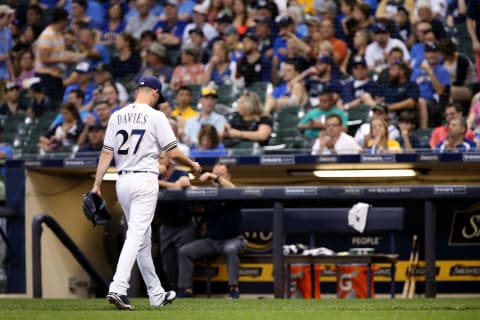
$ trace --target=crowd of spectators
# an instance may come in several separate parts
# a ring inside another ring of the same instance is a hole
[[[133,99],[135,84],[142,75],[153,75],[162,80],[169,101],[160,109],[167,113],[181,143],[196,156],[229,154],[226,150],[250,142],[268,146],[271,137],[285,128],[274,124],[276,115],[289,106],[299,108],[296,130],[303,139],[303,152],[322,153],[357,153],[410,152],[419,148],[431,148],[441,151],[474,149],[480,138],[480,103],[478,86],[480,75],[480,5],[474,0],[233,0],[161,0],[101,1],[67,0],[55,1],[33,0],[29,2],[10,1],[0,6],[0,116],[7,118],[12,115],[25,113],[31,118],[38,118],[47,113],[61,112],[50,125],[49,130],[37,138],[39,150],[50,152],[73,145],[82,152],[98,150],[99,141],[89,141],[101,126],[105,126],[110,115]],[[370,115],[360,127],[348,126],[358,109],[370,108]],[[452,127],[464,129],[464,142],[456,141],[450,131]],[[419,131],[432,133],[430,143],[422,144],[416,135]],[[263,92],[252,89],[259,83],[268,83]],[[341,119],[339,130],[333,129]],[[232,88],[227,94],[221,88]]]

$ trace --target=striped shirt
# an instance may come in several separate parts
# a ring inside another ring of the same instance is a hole
[[[35,43],[35,53],[36,51],[35,67],[36,73],[44,74],[48,74],[54,77],[61,78],[65,69],[65,65],[62,63],[58,63],[46,64],[41,62],[39,50],[48,50],[51,57],[56,58],[60,58],[64,56],[65,50],[64,41],[63,37],[60,32],[57,32],[52,26],[48,26],[40,35],[38,39]]]

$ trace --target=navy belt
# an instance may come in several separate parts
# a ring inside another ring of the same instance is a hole
[[[153,174],[158,175],[158,173],[151,171],[141,171],[133,170],[135,171],[124,170],[120,170],[122,171],[118,171],[118,175],[126,174],[137,173],[149,173]]]

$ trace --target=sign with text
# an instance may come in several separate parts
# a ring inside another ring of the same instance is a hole
[[[454,212],[449,241],[449,245],[480,245],[480,203],[476,203],[467,210],[459,210]]]

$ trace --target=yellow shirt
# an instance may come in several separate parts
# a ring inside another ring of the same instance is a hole
[[[387,144],[388,152],[391,153],[402,153],[402,149],[400,145],[397,140],[388,139]],[[373,154],[381,153],[374,144],[374,142],[375,141],[371,140],[367,142],[368,151]]]
[[[181,111],[181,110],[177,108],[172,111],[172,116],[175,117],[180,117],[184,120],[188,120],[190,118],[195,116],[199,114],[200,113],[189,106],[186,109]]]

